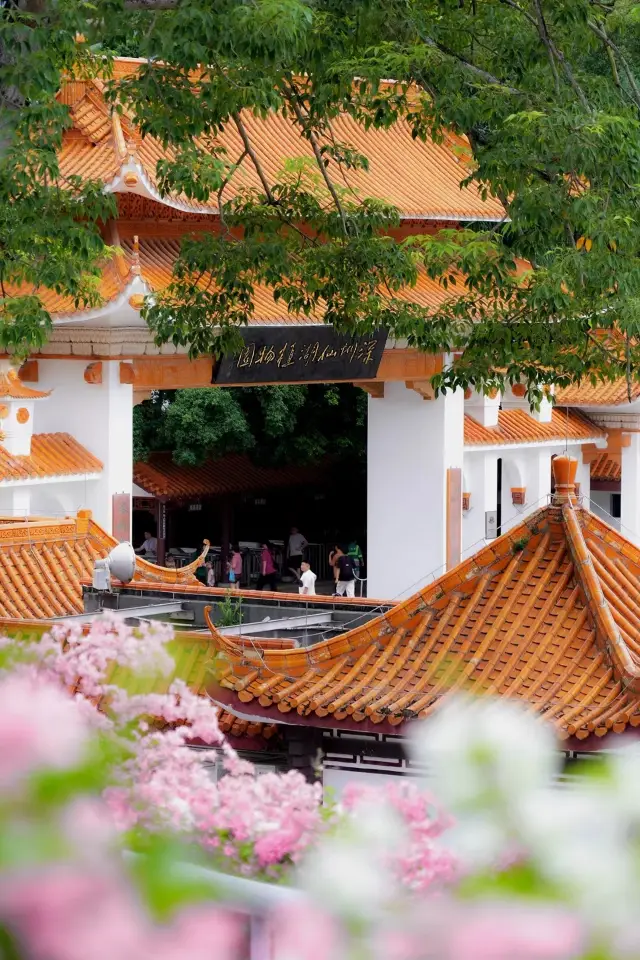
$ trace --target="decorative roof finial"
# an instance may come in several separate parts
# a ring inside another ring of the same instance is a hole
[[[552,470],[555,483],[555,492],[553,498],[554,505],[560,505],[566,503],[577,504],[575,481],[578,463],[576,458],[564,454],[555,457],[552,461]]]

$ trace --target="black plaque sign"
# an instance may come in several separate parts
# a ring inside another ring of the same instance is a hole
[[[223,384],[368,380],[376,377],[386,341],[386,331],[378,330],[369,335],[354,337],[337,333],[332,326],[277,326],[248,327],[241,331],[245,345],[238,354],[225,356],[213,366],[212,383]]]

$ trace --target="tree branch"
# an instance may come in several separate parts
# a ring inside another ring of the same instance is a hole
[[[425,44],[454,59],[473,74],[491,85],[496,85],[502,87],[512,94],[519,96],[523,96],[522,91],[506,84],[498,78],[467,60],[444,45],[437,42],[430,37],[422,35],[421,39]]]
[[[555,56],[552,51],[552,47],[546,23],[542,9],[541,0],[533,0],[537,13],[538,31],[545,47],[552,72],[554,80],[554,86],[557,96],[560,92],[560,80],[556,64]]]
[[[291,93],[290,103],[305,135],[312,147],[316,160],[318,166],[341,219],[344,233],[348,235],[347,219],[340,199],[333,183],[327,171],[316,135],[310,126],[308,118],[305,117],[300,106],[298,93],[294,86],[290,84],[289,88]]]
[[[241,138],[246,152],[253,164],[264,189],[267,199],[270,204],[275,205],[276,202],[265,174],[259,159],[249,139],[247,131],[241,118],[240,114],[236,112],[232,116]]]
[[[124,9],[132,11],[141,10],[158,11],[175,9],[181,0],[124,0]]]
[[[610,55],[617,55],[619,59],[627,79],[632,91],[632,97],[637,106],[640,108],[640,91],[634,75],[626,59],[622,54],[619,48],[609,37],[604,27],[599,25],[593,21],[587,21],[587,25],[592,32],[602,41]],[[614,59],[612,66],[616,63]]]
[[[547,49],[549,55],[553,55],[561,65],[569,84],[580,101],[584,109],[590,112],[590,105],[580,85],[575,78],[572,68],[563,53],[557,47],[546,29],[546,22],[543,29],[539,20],[531,15],[514,0],[500,0],[500,2],[514,9],[530,23],[535,27],[541,40]],[[541,0],[534,0],[537,9]]]
[[[224,217],[222,199],[223,192],[233,176],[248,154],[246,147],[246,145],[238,159],[233,165],[229,172],[222,182],[217,193],[218,210],[221,224],[228,233],[226,221]]]

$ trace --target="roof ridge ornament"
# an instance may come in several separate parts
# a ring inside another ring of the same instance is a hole
[[[128,153],[127,144],[121,122],[119,113],[117,107],[114,107],[111,112],[112,130],[118,160],[122,163],[126,161]]]
[[[553,496],[553,504],[557,506],[565,504],[569,504],[573,506],[577,504],[576,489],[575,481],[578,464],[577,458],[565,454],[553,457],[552,464],[552,469],[555,486],[555,492]]]

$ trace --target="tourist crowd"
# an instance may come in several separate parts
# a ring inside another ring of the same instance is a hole
[[[265,540],[260,546],[259,567],[255,588],[259,590],[278,591],[278,583],[283,575],[292,577],[301,595],[311,596],[316,594],[317,573],[311,567],[308,541],[297,527],[292,527],[289,535],[283,560],[279,564],[276,547],[271,541]],[[354,538],[348,545],[335,543],[329,553],[328,561],[333,582],[333,596],[355,597],[356,582],[363,581],[364,555],[358,543]],[[217,566],[214,560],[208,559],[196,576],[209,587],[223,585],[232,590],[238,590],[243,581],[251,584],[251,572],[248,568],[249,551],[242,551],[238,544],[232,544]],[[151,532],[145,532],[145,540],[135,552],[155,560],[157,540]]]

